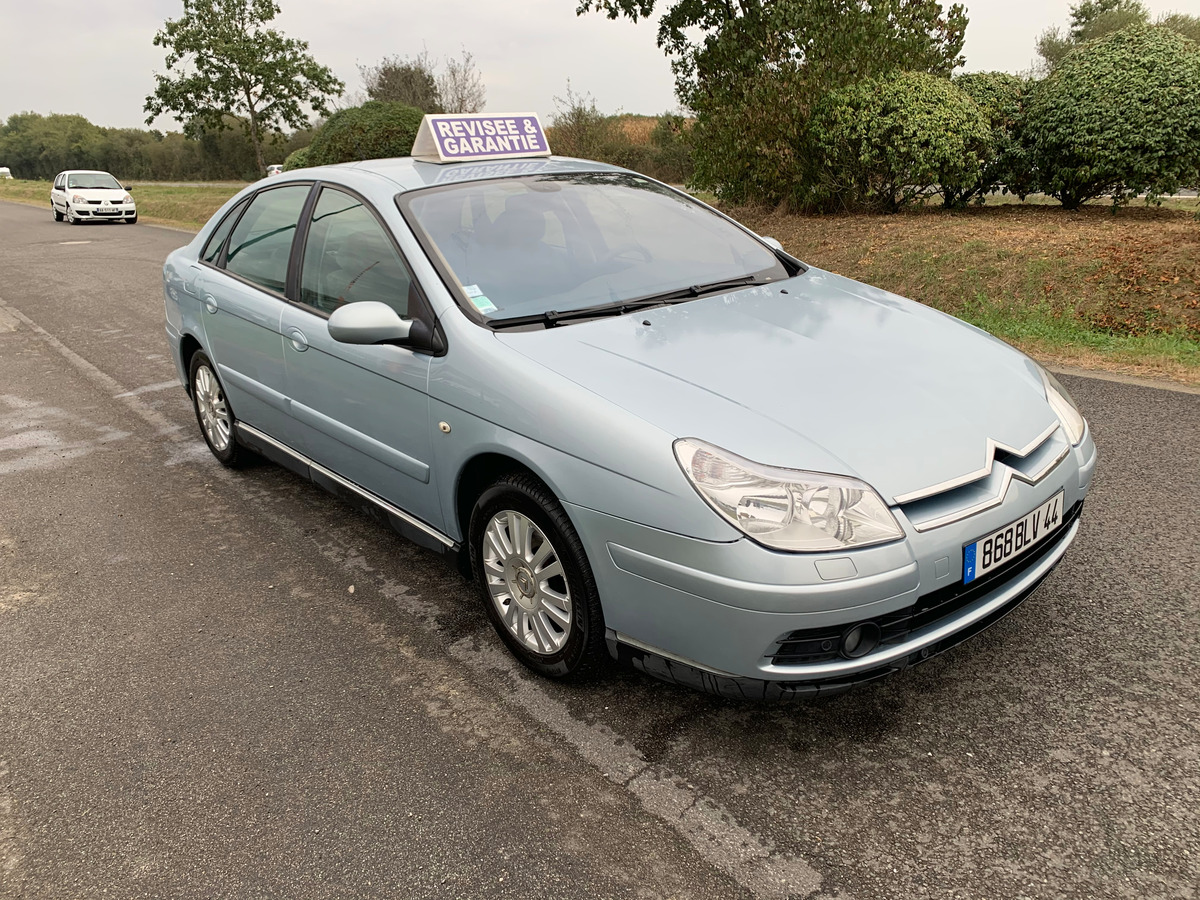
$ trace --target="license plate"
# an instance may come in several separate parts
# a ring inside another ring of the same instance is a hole
[[[964,547],[963,562],[963,583],[969,583],[990,571],[1019,556],[1055,532],[1062,523],[1064,491],[1059,491],[1055,496],[1025,516]]]

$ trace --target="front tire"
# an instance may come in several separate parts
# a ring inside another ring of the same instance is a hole
[[[131,216],[124,219],[125,224],[137,224],[138,218],[136,213]]]
[[[238,468],[246,462],[248,452],[236,442],[236,418],[227,400],[213,364],[203,352],[197,352],[192,358],[189,369],[189,382],[195,414],[205,441],[213,455],[224,465],[231,468]]]
[[[69,224],[73,225],[77,225],[81,224],[81,219],[75,215],[73,210],[69,203],[66,205],[66,218]]]
[[[63,221],[64,215],[52,204],[52,210],[54,218],[54,221],[59,222]]]
[[[469,531],[469,545],[473,571],[490,621],[510,651],[526,666],[542,676],[558,679],[582,679],[595,673],[606,659],[604,620],[596,585],[582,543],[561,505],[544,484],[528,474],[516,473],[503,477],[479,498],[472,513]]]

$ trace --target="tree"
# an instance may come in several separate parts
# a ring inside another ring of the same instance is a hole
[[[472,54],[463,49],[461,53],[461,59],[447,58],[445,71],[437,76],[437,87],[445,112],[450,113],[475,113],[482,112],[485,106],[486,90],[481,77],[475,67]]]
[[[368,97],[372,100],[401,103],[430,114],[444,113],[443,101],[435,69],[436,61],[430,59],[427,51],[412,58],[395,56],[386,58],[377,65],[369,67],[359,66]]]
[[[1145,26],[1151,24],[1149,11],[1141,0],[1083,0],[1071,7],[1070,25],[1065,33],[1055,26],[1047,30],[1038,38],[1037,51],[1042,60],[1041,69],[1046,73],[1051,72],[1068,52],[1086,43],[1131,26]],[[1200,17],[1177,13],[1163,14],[1154,24],[1176,32],[1193,40],[1200,41]]]
[[[829,92],[817,108],[811,123],[814,144],[826,165],[818,188],[824,205],[850,209],[865,208],[895,213],[901,206],[923,199],[951,184],[960,191],[978,185],[991,134],[983,114],[971,98],[948,80],[925,73],[904,72],[874,78]]]
[[[370,159],[410,156],[412,146],[423,117],[422,111],[414,107],[387,101],[369,101],[361,106],[342,110],[333,114],[317,133],[309,147],[305,165],[315,166]]]
[[[1145,191],[1151,197],[1200,183],[1200,45],[1163,27],[1131,27],[1088,43],[1069,53],[1033,93],[1024,128],[1033,164],[1043,190],[1072,210],[1091,198],[1112,195],[1115,205]]]
[[[961,54],[967,18],[960,3],[944,9],[938,0],[668,0],[659,23],[658,42],[671,58],[680,102],[696,114],[694,141],[695,183],[733,202],[756,202],[804,207],[814,204],[814,190],[823,171],[806,124],[817,103],[831,90],[894,71],[920,71],[947,77],[963,60]],[[612,18],[626,16],[636,21],[655,12],[655,0],[582,0],[576,12],[600,11]]]
[[[156,89],[145,101],[148,125],[161,113],[173,114],[184,123],[185,133],[194,137],[205,131],[223,130],[231,120],[244,130],[251,143],[259,173],[264,170],[263,145],[268,134],[279,135],[282,123],[297,129],[307,126],[306,106],[322,114],[345,85],[326,67],[320,65],[307,53],[308,43],[286,37],[265,25],[281,11],[275,0],[183,0],[184,14],[180,19],[168,20],[154,38],[154,44],[166,48],[167,75],[155,73]]]

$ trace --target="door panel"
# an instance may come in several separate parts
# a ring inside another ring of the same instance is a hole
[[[364,346],[341,344],[330,337],[326,318],[291,306],[283,312],[284,356],[291,415],[300,428],[307,456],[440,530],[443,525],[437,488],[431,476],[432,446],[427,393],[430,357],[390,345]],[[296,332],[304,336],[301,343],[293,339]]]
[[[205,345],[213,359],[236,417],[303,453],[302,432],[290,414],[284,363],[281,316],[286,304],[281,295],[286,286],[288,261],[303,206],[311,191],[310,184],[292,184],[256,194],[230,234],[227,248],[216,257],[219,268],[204,268],[194,287],[204,308]],[[218,241],[214,252],[222,248]]]
[[[299,295],[302,306],[288,306],[281,319],[287,384],[292,416],[301,430],[310,458],[439,529],[444,525],[436,484],[431,475],[432,451],[428,390],[430,357],[393,345],[355,345],[338,343],[329,335],[327,315],[344,304],[369,300],[387,303],[402,316],[408,316],[413,279],[380,220],[359,197],[325,186],[314,205],[300,272]]]

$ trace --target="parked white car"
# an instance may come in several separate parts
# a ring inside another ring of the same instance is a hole
[[[284,170],[283,165],[278,164],[267,165],[266,173],[268,177],[274,176],[282,174]]]
[[[58,174],[54,181],[50,197],[55,221],[68,220],[72,225],[92,220],[120,221],[131,224],[137,221],[136,205],[128,189],[120,184],[110,173],[96,170],[68,170]]]
[[[11,172],[8,167],[0,167],[0,179],[12,179],[13,177]]]

